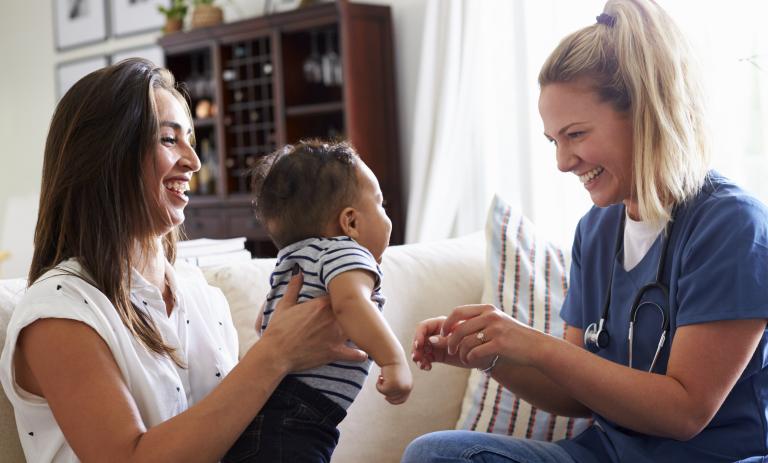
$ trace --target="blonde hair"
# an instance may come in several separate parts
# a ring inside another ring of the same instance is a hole
[[[633,120],[633,166],[634,194],[638,202],[640,218],[657,223],[669,219],[669,206],[680,204],[697,194],[705,180],[709,165],[703,97],[691,52],[684,37],[670,16],[652,0],[609,0],[606,4],[600,21],[565,37],[547,59],[539,74],[539,86],[588,79],[601,101],[611,103],[616,111],[628,113]]]

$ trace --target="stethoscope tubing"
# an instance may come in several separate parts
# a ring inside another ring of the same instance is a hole
[[[653,372],[659,356],[664,346],[669,332],[670,320],[668,308],[670,300],[668,286],[663,283],[663,272],[675,215],[675,210],[673,210],[669,221],[663,232],[661,250],[655,280],[645,285],[638,290],[631,306],[628,333],[628,365],[631,369],[633,365],[633,350],[634,328],[640,308],[649,305],[656,308],[660,311],[662,318],[661,334],[648,372]],[[612,283],[615,263],[622,248],[623,238],[626,216],[626,207],[621,208],[621,217],[615,247],[615,252],[612,263],[612,268],[608,283],[602,315],[598,323],[590,323],[584,333],[584,346],[595,352],[607,348],[610,342],[610,336],[606,325],[608,318],[612,292]],[[665,307],[651,301],[642,302],[643,295],[652,290],[657,290],[661,291],[666,302]]]

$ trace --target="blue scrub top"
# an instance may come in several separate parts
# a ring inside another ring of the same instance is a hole
[[[670,291],[669,303],[657,292],[648,293],[648,298],[669,308],[670,333],[653,372],[664,374],[677,327],[720,320],[768,318],[768,208],[718,173],[710,172],[702,190],[695,198],[678,208],[670,237],[663,278]],[[765,333],[742,375],[711,422],[700,434],[686,442],[640,434],[614,424],[601,416],[595,415],[597,424],[573,439],[559,442],[578,462],[609,461],[635,462],[732,461],[768,453],[768,339]],[[607,323],[610,339],[609,347],[596,354],[627,366],[630,307],[638,289],[654,280],[662,245],[660,236],[638,265],[626,273],[623,266],[623,250],[616,256],[615,245],[623,207],[615,205],[605,208],[593,208],[580,220],[574,240],[570,287],[561,311],[562,318],[570,325],[584,329],[601,318],[611,272],[613,276],[611,302]],[[634,332],[633,367],[647,372],[661,334],[661,314],[655,307],[646,306],[639,310]]]

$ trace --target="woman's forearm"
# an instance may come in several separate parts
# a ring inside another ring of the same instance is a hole
[[[266,402],[288,371],[288,366],[282,361],[278,352],[258,342],[210,394],[183,413],[146,431],[137,439],[131,461],[142,462],[156,461],[161,462],[218,462]]]

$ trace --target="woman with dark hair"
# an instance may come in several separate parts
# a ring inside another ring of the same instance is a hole
[[[172,266],[178,226],[183,222],[189,178],[201,167],[195,151],[190,112],[170,73],[145,60],[131,59],[89,74],[74,85],[61,100],[52,119],[45,150],[40,206],[28,291],[13,313],[0,363],[2,384],[13,406],[26,459],[36,462],[113,461],[216,461],[222,458],[287,373],[325,364],[333,360],[363,361],[364,353],[347,347],[324,298],[295,305],[302,277],[296,274],[262,338],[237,362],[237,339],[224,296],[201,278],[178,275]]]

